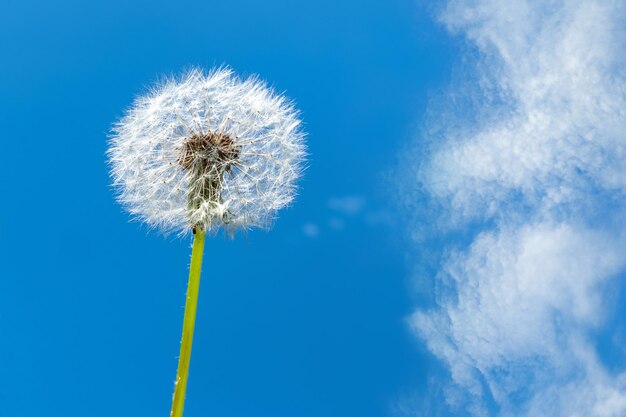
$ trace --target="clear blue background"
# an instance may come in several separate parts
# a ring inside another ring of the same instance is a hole
[[[104,154],[110,126],[138,94],[163,74],[176,74],[192,65],[209,66],[227,64],[243,75],[257,73],[297,102],[308,130],[309,164],[296,204],[282,213],[272,232],[253,231],[232,241],[221,236],[208,240],[185,416],[360,417],[393,415],[399,397],[425,388],[431,360],[403,322],[416,303],[411,298],[405,236],[385,188],[399,148],[414,135],[429,93],[447,82],[454,47],[441,28],[432,22],[428,11],[411,0],[287,1],[72,1],[48,2],[4,0],[0,8],[0,182],[0,415],[25,417],[168,416],[178,353],[191,239],[166,238],[129,219],[112,197]],[[353,214],[337,210],[333,201],[347,197],[364,204]]]

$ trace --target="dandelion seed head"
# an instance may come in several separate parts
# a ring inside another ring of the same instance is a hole
[[[292,103],[282,95],[277,94],[262,81],[255,77],[242,80],[228,68],[219,68],[207,73],[195,68],[179,78],[170,79],[155,87],[146,95],[138,97],[122,119],[114,125],[108,153],[112,180],[118,199],[133,216],[166,233],[176,231],[184,234],[197,227],[213,233],[222,228],[232,235],[238,229],[270,228],[278,210],[288,205],[294,198],[297,181],[302,173],[305,154],[304,134],[298,112]]]

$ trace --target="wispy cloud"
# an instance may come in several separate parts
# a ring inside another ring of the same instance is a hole
[[[364,195],[344,195],[330,197],[327,201],[327,209],[318,211],[319,217],[308,222],[302,226],[302,231],[305,236],[311,238],[322,236],[327,236],[331,233],[340,233],[356,225],[365,225],[371,228],[380,227],[389,227],[394,225],[394,214],[388,207],[384,207],[368,198]]]
[[[328,203],[329,208],[333,210],[343,214],[347,216],[354,216],[358,214],[365,208],[366,202],[365,198],[362,196],[345,196],[341,197],[334,197],[329,200]]]
[[[307,223],[302,226],[302,231],[305,236],[309,238],[315,238],[319,236],[320,232],[319,226],[313,223]]]
[[[434,308],[418,311],[410,318],[411,326],[448,368],[451,380],[444,392],[451,410],[469,410],[475,415],[528,416],[626,416],[626,375],[609,370],[595,346],[594,333],[613,318],[607,290],[626,266],[626,60],[625,6],[615,1],[547,1],[451,0],[440,17],[452,33],[460,33],[468,40],[468,56],[474,56],[472,76],[455,84],[443,112],[426,127],[428,152],[412,151],[419,192],[413,199],[427,202],[428,209],[419,211],[438,217],[416,221],[415,234],[422,240],[433,233],[444,245],[436,273],[437,293]]]

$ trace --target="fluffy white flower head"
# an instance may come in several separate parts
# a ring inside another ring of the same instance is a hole
[[[271,89],[255,76],[242,81],[228,68],[219,68],[208,73],[195,69],[176,79],[171,79],[159,85],[146,95],[137,98],[134,104],[114,127],[108,154],[114,186],[118,193],[118,200],[137,218],[168,233],[174,231],[185,233],[197,227],[213,233],[222,227],[232,234],[235,230],[256,227],[269,228],[278,210],[291,202],[295,193],[297,180],[301,175],[305,153],[304,137],[298,113],[291,102]]]

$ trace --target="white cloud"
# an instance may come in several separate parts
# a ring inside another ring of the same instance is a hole
[[[626,150],[623,137],[626,102],[626,80],[624,76],[623,35],[623,10],[612,1],[520,1],[514,2],[492,1],[452,1],[443,18],[451,29],[462,31],[479,46],[483,59],[479,64],[489,73],[510,109],[506,117],[490,120],[475,135],[456,137],[457,132],[449,132],[449,138],[434,152],[422,179],[432,196],[448,200],[456,215],[473,216],[496,213],[515,193],[544,210],[573,203],[584,197],[589,187],[622,192],[626,186]]]
[[[439,276],[451,290],[438,299],[439,310],[432,312],[417,311],[410,320],[414,328],[427,342],[430,349],[448,364],[453,380],[481,398],[484,381],[490,394],[507,412],[528,407],[532,404],[509,404],[509,398],[529,389],[541,392],[545,387],[554,390],[558,386],[585,385],[598,373],[598,366],[586,337],[590,331],[603,323],[607,307],[603,297],[604,283],[621,270],[626,262],[622,250],[624,241],[606,232],[600,232],[574,225],[543,222],[512,229],[481,233],[468,250],[450,256]],[[567,414],[551,413],[542,415],[558,416]],[[626,401],[626,390],[620,399]]]
[[[450,0],[441,18],[451,31],[463,34],[477,49],[472,94],[459,110],[476,112],[474,120],[454,111],[442,112],[435,124],[452,127],[437,130],[426,159],[417,161],[420,198],[428,200],[439,219],[420,219],[415,229],[420,237],[434,233],[447,244],[436,279],[438,291],[434,309],[416,311],[409,323],[447,367],[452,378],[445,397],[451,407],[477,415],[573,417],[626,416],[626,375],[608,371],[595,347],[594,335],[613,315],[606,289],[626,267],[626,230],[623,212],[626,207],[626,5],[616,1],[550,0],[546,1]],[[450,108],[458,106],[455,95],[451,90]],[[464,116],[469,121],[460,124],[454,115]],[[467,103],[480,103],[468,110]]]

